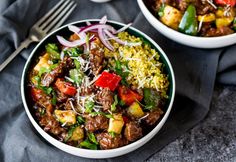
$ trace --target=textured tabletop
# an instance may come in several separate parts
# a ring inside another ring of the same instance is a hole
[[[228,87],[216,86],[215,89],[211,106],[209,113],[205,119],[195,127],[184,134],[179,138],[165,147],[159,152],[150,157],[148,160],[150,162],[166,161],[171,162],[183,162],[187,161],[194,162],[213,162],[217,161],[230,162],[236,162],[236,117],[235,119],[236,111],[236,87]]]

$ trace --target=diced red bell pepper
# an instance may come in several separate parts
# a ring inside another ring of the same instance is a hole
[[[137,100],[140,101],[143,99],[143,96],[142,96],[138,93],[124,86],[119,86],[118,89],[118,94],[122,101],[124,101],[126,105],[130,105]]]
[[[76,88],[70,83],[63,80],[65,79],[59,78],[58,78],[55,83],[55,84],[58,89],[58,90],[67,95],[73,96],[75,95],[77,91]]]
[[[120,76],[113,73],[108,73],[110,72],[103,71],[100,77],[96,80],[95,85],[100,87],[105,88],[107,87],[108,88],[112,91],[114,91],[118,85],[120,81],[122,78]]]
[[[32,87],[31,90],[31,95],[34,101],[38,101],[42,96],[42,95],[44,92],[40,89],[38,89],[34,87]]]
[[[236,3],[236,0],[215,0],[215,3],[221,5],[231,5],[229,6],[234,7]]]

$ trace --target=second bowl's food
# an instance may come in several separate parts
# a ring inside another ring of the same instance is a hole
[[[136,141],[152,130],[161,118],[164,111],[165,100],[168,98],[167,92],[169,85],[168,77],[163,71],[164,64],[159,60],[159,54],[140,38],[131,35],[123,31],[130,26],[128,25],[117,31],[111,26],[106,24],[105,16],[98,24],[88,24],[88,26],[79,28],[75,26],[69,26],[69,30],[75,32],[69,37],[69,41],[60,36],[57,36],[58,41],[48,43],[36,64],[32,69],[29,75],[29,89],[31,93],[33,106],[35,115],[38,122],[43,129],[57,139],[67,144],[77,147],[91,149],[111,149],[120,147]]]
[[[164,24],[168,26],[173,29],[189,35],[197,36],[210,37],[221,36],[236,33],[236,10],[235,3],[236,5],[236,0],[176,0],[144,0],[146,4],[156,17]]]

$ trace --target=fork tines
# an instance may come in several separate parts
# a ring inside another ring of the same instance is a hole
[[[62,25],[62,24],[67,18],[75,8],[77,4],[74,1],[70,0],[61,0],[57,5],[52,8],[49,12],[38,21],[35,25],[36,26],[42,30],[46,33],[48,33],[56,29]]]

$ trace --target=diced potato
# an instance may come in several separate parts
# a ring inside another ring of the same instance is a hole
[[[64,124],[64,123],[69,126],[70,125],[72,125],[76,123],[76,113],[75,115],[74,111],[70,110],[55,110],[54,112],[56,117],[58,120],[60,122]]]
[[[222,9],[218,9],[216,12],[216,17],[224,17],[224,10]]]
[[[108,133],[109,132],[113,132],[117,134],[120,134],[124,125],[124,121],[122,115],[123,114],[113,114],[113,118],[110,118],[109,123]]]
[[[49,55],[47,52],[46,54],[42,56],[38,63],[34,68],[35,71],[39,71],[41,67],[42,69],[42,67],[49,68],[50,66],[48,62],[49,60]]]
[[[223,27],[224,26],[229,26],[232,22],[234,18],[232,17],[227,17],[229,18],[226,17],[224,18],[217,18],[216,21],[216,27],[219,28]]]
[[[182,18],[182,16],[181,12],[177,9],[171,6],[167,5],[166,5],[163,12],[163,16],[161,17],[160,18],[161,21],[166,25],[176,30],[178,29],[178,26]]]
[[[82,126],[79,126],[77,127],[73,130],[72,135],[69,139],[68,141],[75,141],[82,140],[84,137],[84,132],[83,128],[80,127]]]
[[[198,17],[198,21],[206,22],[210,22],[215,21],[216,17],[215,14],[211,13],[203,15],[199,15]]]
[[[133,104],[129,106],[127,111],[129,112],[127,113],[136,118],[140,118],[140,117],[144,116],[144,113],[140,105],[136,102],[133,103]]]

